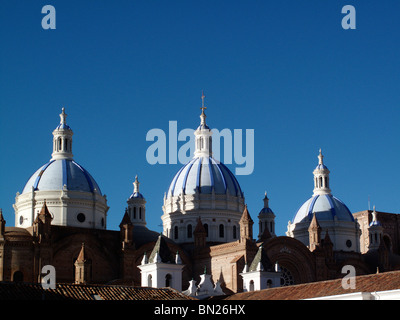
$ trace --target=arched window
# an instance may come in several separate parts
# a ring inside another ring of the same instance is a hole
[[[16,271],[15,273],[14,271],[13,278],[13,282],[23,282],[23,273],[20,271]]]
[[[323,187],[322,182],[322,177],[319,177],[319,181],[320,187],[321,189]]]
[[[168,273],[165,277],[165,287],[170,287],[171,285],[172,280],[172,276],[169,274]]]
[[[148,282],[147,285],[148,287],[152,287],[152,275],[150,275],[152,274],[148,275],[148,280],[147,278]]]
[[[139,207],[139,219],[142,219],[142,207]]]
[[[326,177],[323,179],[325,180],[324,183],[325,183],[325,187],[328,187],[328,178]]]
[[[254,291],[254,282],[252,279],[249,284],[249,291]]]
[[[204,228],[206,232],[206,237],[210,236],[209,235],[208,228],[208,224],[204,224]]]
[[[225,225],[221,224],[219,226],[219,237],[222,238],[224,237],[224,226]]]
[[[190,223],[187,227],[187,238],[192,238],[192,226]]]
[[[266,285],[267,288],[271,288],[272,286],[272,280],[270,279],[268,279]]]
[[[175,226],[174,229],[174,239],[178,239],[178,226]]]
[[[237,237],[237,230],[236,226],[233,226],[233,239],[236,239]]]
[[[133,218],[136,219],[136,207],[134,207],[133,210]]]
[[[58,150],[56,151],[60,151],[61,149],[61,138],[58,138]]]

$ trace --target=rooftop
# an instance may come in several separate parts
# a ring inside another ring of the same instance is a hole
[[[226,300],[298,300],[347,294],[354,293],[368,293],[400,289],[400,271],[393,271],[391,272],[386,272],[360,276],[356,276],[355,289],[344,289],[342,286],[342,279],[339,279],[302,284],[275,288],[266,289],[258,291],[247,292],[234,294],[226,298]]]

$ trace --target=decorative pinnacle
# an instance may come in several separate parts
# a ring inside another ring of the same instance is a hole
[[[318,156],[319,160],[319,164],[322,165],[323,165],[323,158],[324,156],[322,154],[321,147],[319,150],[319,155]]]
[[[204,97],[205,99],[204,91],[202,91],[202,97],[201,95],[202,103],[202,107],[200,108],[202,111],[201,116],[200,114],[201,121],[201,125],[205,125],[206,124],[205,120],[206,118],[206,114],[205,116],[204,110],[208,108],[204,106]]]
[[[62,124],[66,124],[66,120],[67,114],[65,113],[65,109],[63,106],[62,111],[62,113],[60,115],[60,120],[61,118],[60,123]]]
[[[204,99],[205,97],[203,89],[202,92],[202,97],[201,95],[202,103],[202,107],[201,108],[204,114],[204,109],[206,109],[206,107],[204,107]]]
[[[133,183],[134,189],[134,193],[138,193],[139,191],[139,184],[140,184],[138,180],[138,176],[136,174],[135,179],[135,181]]]
[[[268,208],[269,204],[269,198],[267,197],[267,193],[265,190],[265,196],[263,200],[264,200],[264,208]]]

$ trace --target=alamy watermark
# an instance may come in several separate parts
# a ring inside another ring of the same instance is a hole
[[[195,149],[195,130],[189,128],[181,129],[178,134],[177,121],[169,121],[168,133],[159,128],[155,128],[148,131],[146,135],[146,141],[153,141],[146,151],[146,159],[149,164],[178,164],[186,164],[192,159]],[[235,175],[250,175],[254,170],[254,129],[245,129],[245,137],[243,140],[243,129],[237,129],[232,130],[226,128],[220,131],[217,129],[212,129],[212,155],[215,160],[220,161],[223,154],[223,160],[224,164],[236,164]],[[221,154],[221,142],[223,139],[223,149]],[[178,142],[184,142],[182,145],[178,146]]]

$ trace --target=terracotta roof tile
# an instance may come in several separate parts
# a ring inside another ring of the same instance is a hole
[[[55,289],[43,289],[41,284],[4,282],[0,282],[0,300],[95,300],[95,296],[99,297],[103,300],[191,300],[193,299],[171,288],[157,288],[137,287],[126,286],[104,285],[91,285],[69,284],[57,284]]]
[[[393,272],[388,272],[359,276],[356,277],[355,289],[344,289],[342,286],[342,279],[330,280],[283,287],[266,289],[257,291],[233,294],[225,299],[230,300],[297,300],[328,296],[353,293],[358,292],[370,292],[391,290],[400,289],[400,271],[391,271]]]

